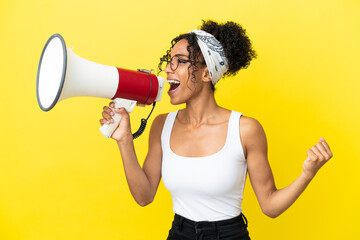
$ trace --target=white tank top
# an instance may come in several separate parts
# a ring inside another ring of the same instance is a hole
[[[201,157],[183,157],[174,153],[170,147],[170,137],[172,130],[178,111],[169,113],[165,122],[161,136],[162,152],[162,177],[165,187],[170,191],[173,202],[173,212],[194,221],[215,221],[229,219],[240,215],[242,210],[241,206],[247,170],[247,165],[240,139],[239,130],[239,121],[242,114],[238,112],[232,111],[229,119],[226,142],[222,149],[216,153],[209,156]]]

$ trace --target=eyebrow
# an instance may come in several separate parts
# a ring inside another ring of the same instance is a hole
[[[171,57],[179,56],[177,57],[181,56],[189,58],[190,57],[184,54],[176,54],[173,56]]]

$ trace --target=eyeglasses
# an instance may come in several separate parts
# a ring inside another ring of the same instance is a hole
[[[183,59],[188,56],[182,55],[176,55],[171,58],[167,57],[164,57],[160,58],[161,63],[160,61],[159,67],[161,71],[164,71],[169,64],[170,64],[170,68],[172,71],[176,71],[180,63],[181,64],[191,63],[194,62],[188,59]]]

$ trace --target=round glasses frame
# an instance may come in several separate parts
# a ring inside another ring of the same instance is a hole
[[[180,58],[181,57],[186,57],[181,55],[180,55],[176,55],[171,58],[168,57],[164,57],[160,58],[160,62],[159,66],[161,70],[163,72],[170,63],[170,68],[172,71],[176,71],[177,70],[180,63],[194,63],[194,61]],[[166,63],[165,65],[163,64]]]

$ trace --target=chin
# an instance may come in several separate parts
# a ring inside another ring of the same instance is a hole
[[[185,103],[181,101],[177,101],[173,99],[170,99],[170,103],[173,105],[178,105],[183,104]]]
[[[182,104],[175,101],[171,101],[169,102],[173,105],[179,105]]]

